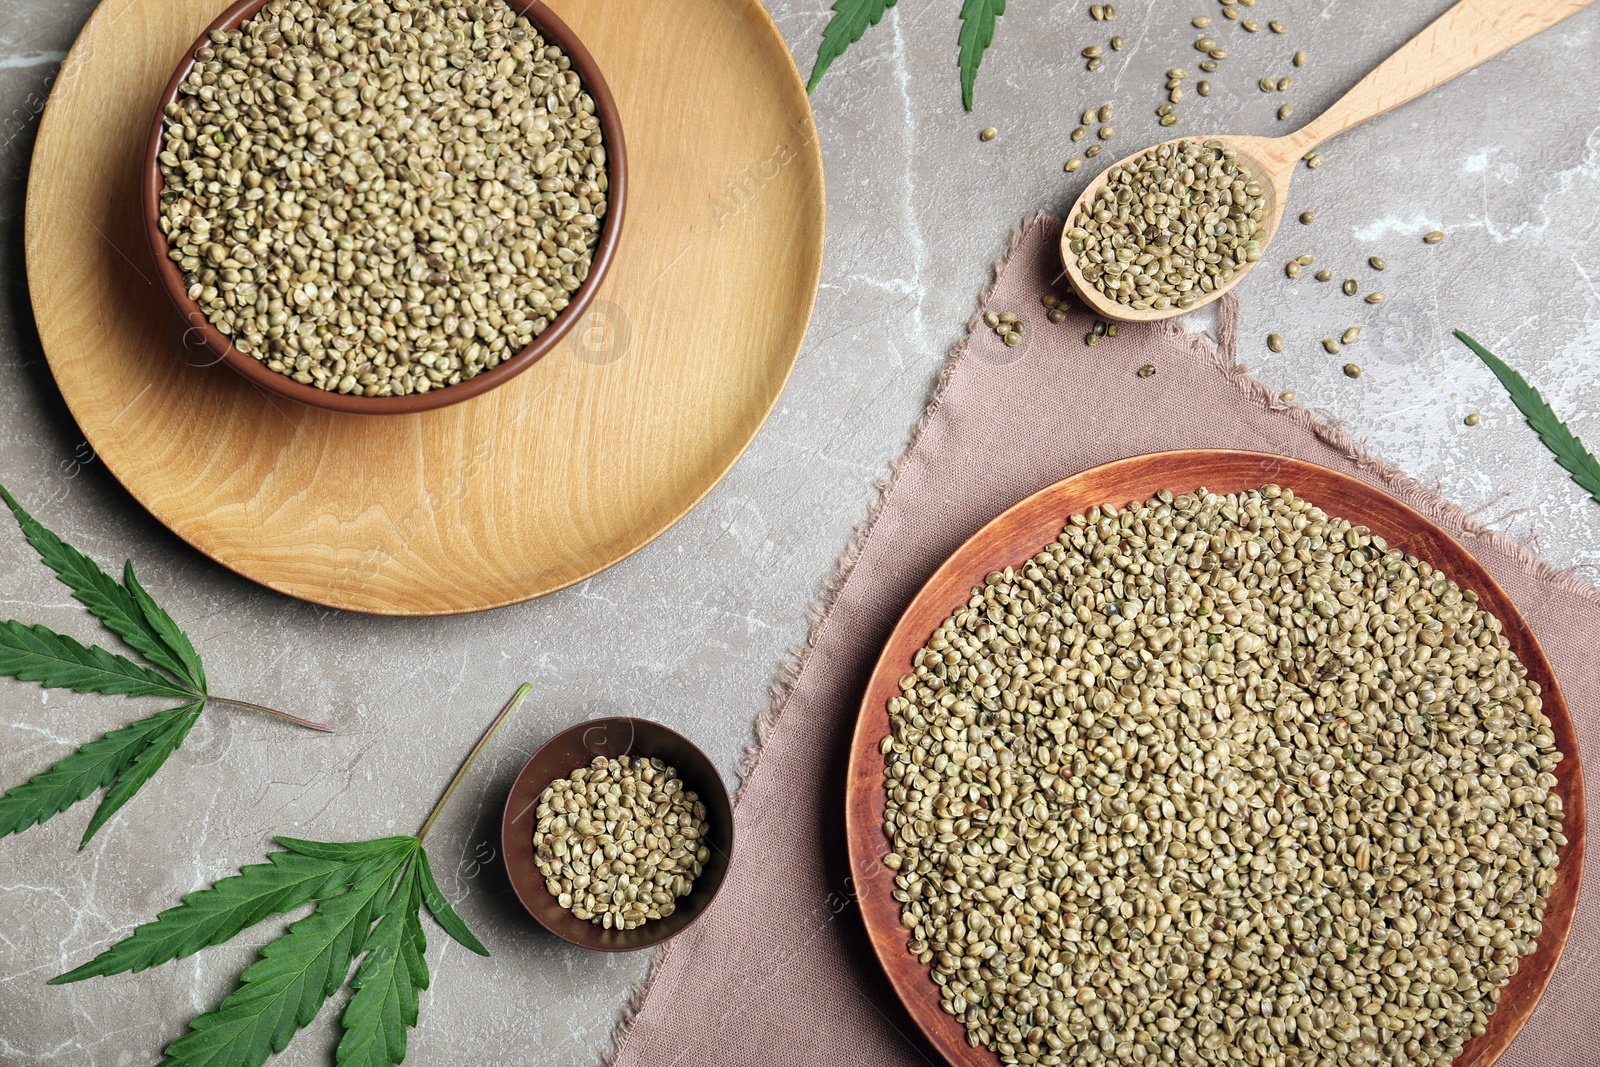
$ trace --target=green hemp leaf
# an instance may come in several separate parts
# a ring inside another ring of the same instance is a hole
[[[964,0],[961,14],[962,26],[958,36],[960,73],[964,108],[969,112],[973,109],[974,89],[978,70],[985,52],[992,43],[998,17],[1005,13],[1005,0]]]
[[[0,838],[44,822],[101,789],[108,790],[83,835],[80,850],[159,769],[185,739],[208,703],[231,704],[269,713],[324,732],[331,728],[255,704],[209,695],[204,667],[189,638],[139,584],[129,561],[120,585],[93,561],[35,520],[3,486],[0,494],[41,559],[81,602],[143,662],[79,641],[42,626],[0,621],[0,675],[76,692],[159,697],[178,705],[93,740],[48,770],[0,795]]]
[[[313,910],[260,950],[259,958],[243,972],[237,988],[215,1008],[191,1020],[189,1031],[166,1048],[163,1063],[179,1067],[259,1067],[315,1018],[325,1002],[341,988],[357,962],[336,1055],[338,1067],[392,1067],[405,1059],[409,1031],[419,1023],[419,993],[429,986],[422,913],[425,909],[451,937],[478,955],[490,955],[440,892],[423,845],[430,829],[485,747],[524,699],[531,687],[524,683],[483,735],[417,834],[342,844],[276,837],[280,850],[183,900],[85,964],[50,980],[53,985],[142,970],[225,942],[267,918],[313,904]]]
[[[808,93],[813,92],[832,63],[851,45],[858,41],[869,26],[877,25],[888,8],[893,7],[897,0],[837,0],[833,7],[834,14],[825,28],[822,41],[807,86]]]
[[[835,0],[832,9],[834,13],[824,29],[822,39],[807,85],[807,92],[813,92],[834,61],[861,38],[869,27],[879,24],[887,10],[895,6],[897,0]],[[962,25],[958,36],[959,52],[958,62],[964,108],[972,112],[977,73],[985,53],[992,43],[998,18],[1005,13],[1005,0],[964,0],[960,15]]]
[[[1463,332],[1458,330],[1454,334],[1485,363],[1506,389],[1512,401],[1561,467],[1568,472],[1574,482],[1600,504],[1600,464],[1581,442],[1555,414],[1538,391],[1528,384],[1520,374]]]

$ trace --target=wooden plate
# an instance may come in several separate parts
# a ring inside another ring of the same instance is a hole
[[[1145,500],[1163,488],[1181,492],[1203,487],[1221,493],[1241,491],[1276,481],[1332,514],[1369,527],[1394,545],[1434,564],[1465,587],[1478,591],[1482,605],[1498,618],[1532,679],[1541,684],[1544,709],[1565,759],[1558,766],[1556,792],[1563,798],[1568,846],[1559,850],[1560,862],[1537,947],[1506,987],[1485,1034],[1468,1042],[1453,1067],[1488,1067],[1517,1035],[1551,977],[1571,926],[1581,879],[1585,830],[1582,777],[1573,725],[1548,662],[1524,619],[1485,569],[1441,529],[1410,508],[1359,480],[1306,462],[1249,452],[1198,450],[1140,456],[1096,467],[1037,492],[1000,515],[967,541],[921,589],[893,631],[869,681],[852,744],[846,796],[847,842],[862,914],[875,951],[899,997],[930,1042],[950,1063],[966,1067],[993,1067],[1001,1062],[993,1052],[968,1046],[963,1026],[942,1010],[929,970],[907,951],[908,932],[900,923],[900,904],[892,898],[895,874],[881,863],[890,846],[882,827],[885,808],[884,762],[877,745],[889,731],[887,704],[916,652],[990,572],[1019,564],[1053,541],[1070,516],[1099,504]]]
[[[515,603],[571,585],[640,549],[687,513],[734,464],[770,412],[798,354],[819,284],[824,222],[823,167],[808,102],[788,49],[759,0],[557,0],[549,5],[589,48],[614,92],[628,136],[630,184],[626,230],[602,291],[559,349],[501,388],[444,410],[377,418],[320,411],[268,396],[195,345],[161,293],[142,231],[139,197],[141,151],[159,93],[186,49],[227,0],[104,0],[86,26],[58,75],[35,149],[27,194],[26,247],[30,291],[45,352],[67,404],[102,461],[157,518],[217,562],[284,593],[330,606],[383,614],[450,614]]]

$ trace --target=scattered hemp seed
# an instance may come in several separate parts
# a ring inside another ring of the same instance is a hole
[[[1279,108],[1277,112],[1277,120],[1284,121],[1291,117],[1294,111],[1293,105],[1286,103]]]
[[[1359,287],[1358,282],[1353,278],[1349,278],[1344,281],[1342,287],[1344,294],[1353,296],[1357,294]]]
[[[1446,235],[1443,231],[1435,230],[1425,235],[1423,239],[1424,243],[1431,245],[1438,244],[1445,240]]]
[[[1292,76],[1286,75],[1278,79],[1276,86],[1277,91],[1282,92],[1288,91],[1292,87],[1293,81]]]
[[[1003,342],[1009,346],[1014,346],[1022,342],[1026,326],[1014,312],[1003,312],[996,314],[991,312],[985,315],[985,322],[991,326]]]
[[[1274,353],[1281,353],[1284,349],[1284,342],[1282,337],[1276,333],[1270,333],[1267,337],[1267,346],[1270,351]]]
[[[1306,66],[1308,60],[1308,56],[1306,50],[1298,50],[1293,54],[1292,63],[1297,68]]]
[[[1307,225],[1315,223],[1317,216],[1315,212],[1309,210],[1302,213],[1299,217],[1300,223]]]
[[[1209,97],[1211,93],[1211,84],[1209,80],[1201,79],[1196,84],[1196,92],[1203,97]]]
[[[1066,310],[1062,307],[1058,307],[1050,310],[1047,314],[1048,320],[1054,324],[1060,324],[1065,322],[1068,316]]]
[[[1478,426],[1481,421],[1480,415],[1475,412],[1467,414],[1463,421],[1466,426],[1473,427]]]
[[[1260,29],[1260,25],[1258,21],[1253,19],[1243,19],[1240,26],[1247,32],[1254,33]]]
[[[1104,51],[1103,47],[1098,45],[1093,45],[1083,48],[1081,53],[1084,58],[1091,59],[1103,57]]]
[[[1195,28],[1200,29],[1204,29],[1210,26],[1212,22],[1211,18],[1207,16],[1198,16],[1191,20],[1191,25]]]
[[[1338,354],[1341,350],[1341,345],[1335,338],[1325,338],[1322,342],[1322,347],[1330,354]]]
[[[1218,43],[1212,37],[1201,37],[1194,42],[1194,46],[1195,50],[1206,53],[1210,53],[1218,48]]]
[[[1270,77],[1262,77],[1257,84],[1263,93],[1271,93],[1276,91],[1277,87],[1277,83],[1275,79]]]
[[[1300,277],[1302,273],[1302,267],[1298,260],[1292,260],[1286,264],[1285,271],[1285,275],[1291,279],[1296,279]]]
[[[1073,157],[1065,162],[1063,169],[1067,173],[1073,173],[1080,169],[1083,164],[1082,158],[1078,157]]]
[[[1169,127],[1176,124],[1179,120],[1178,115],[1174,112],[1170,112],[1160,117],[1159,124],[1164,127]]]
[[[1369,257],[1368,263],[1371,268],[1376,271],[1382,271],[1386,270],[1387,266],[1386,260],[1379,256],[1374,255]]]
[[[1114,323],[1102,323],[1103,329],[1105,336],[1113,338],[1118,336],[1119,329],[1118,324]]]
[[[676,770],[659,759],[596,756],[589,764],[550,784],[538,798],[534,834],[536,863],[557,903],[577,917],[608,929],[630,930],[675,912],[677,899],[687,895],[710,858],[708,812],[698,795],[685,787]]]
[[[1320,282],[1326,282],[1331,281],[1334,277],[1334,273],[1331,269],[1325,268],[1315,273],[1315,279]]]
[[[1303,267],[1313,265],[1316,260],[1314,255],[1308,253],[1297,256],[1297,262]]]
[[[1219,65],[1217,61],[1213,59],[1209,59],[1199,63],[1198,66],[1203,72],[1210,73],[1214,73],[1219,69]]]
[[[1322,165],[1323,161],[1323,155],[1316,149],[1312,149],[1303,156],[1303,161],[1305,162],[1308,169],[1316,169]]]
[[[1361,328],[1357,326],[1353,326],[1345,330],[1341,336],[1340,340],[1343,345],[1348,346],[1356,343],[1361,334]]]
[[[1224,17],[1230,20],[1237,20],[1241,17],[1241,13],[1238,7],[1231,5],[1224,5],[1222,8],[1222,13]]]
[[[1343,368],[1343,373],[1348,377],[1352,379],[1359,379],[1362,375],[1362,369],[1359,364],[1353,363],[1346,363]]]
[[[1219,47],[1213,49],[1209,52],[1209,56],[1212,61],[1219,61],[1228,58],[1229,53],[1223,48]]]
[[[979,135],[981,141],[986,142],[992,141],[997,137],[998,131],[996,127],[991,126],[983,129]]]
[[[1181,80],[1188,77],[1188,71],[1183,68],[1173,68],[1166,71],[1166,76],[1170,79],[1176,79]]]
[[[1080,125],[1073,130],[1070,136],[1071,141],[1076,142],[1083,140],[1087,133],[1086,127]]]
[[[1284,404],[1291,404],[1297,399],[1297,395],[1295,391],[1291,389],[1282,391],[1279,395],[1279,401]]]
[[[1199,299],[1232,281],[1246,263],[1260,260],[1267,198],[1248,167],[1221,141],[1179,141],[1159,145],[1109,169],[1105,185],[1091,203],[1080,208],[1067,233],[1067,243],[1086,281],[1110,298],[1135,310],[1190,309]],[[1215,210],[1218,203],[1226,203],[1227,211]]]
[[[1115,130],[1114,126],[1107,124],[1100,128],[1097,135],[1100,140],[1108,140],[1113,138],[1115,134]]]
[[[1098,345],[1101,339],[1101,335],[1091,329],[1085,336],[1085,344],[1092,347]]]
[[[501,364],[545,332],[587,279],[607,211],[607,149],[593,99],[566,55],[502,0],[432,0],[399,10],[366,3],[278,0],[234,29],[211,33],[163,116],[158,160],[163,186],[158,224],[194,301],[210,323],[268,370],[325,391],[372,397],[403,396],[453,386]]]
[[[1089,11],[1092,19],[1097,21],[1101,21],[1105,19],[1104,5],[1096,3],[1090,5]]]
[[[1113,35],[1108,42],[1113,51],[1121,51],[1124,47],[1124,38],[1120,35]]]
[[[1080,124],[1084,126],[1092,125],[1098,122],[1098,108],[1085,109],[1080,119]]]
[[[1384,302],[1387,298],[1383,292],[1374,292],[1366,296],[1365,301],[1369,304],[1379,304]]]
[[[1048,309],[1053,309],[1061,305],[1061,299],[1053,293],[1046,293],[1041,296],[1041,304]]]
[[[1139,368],[1137,373],[1139,378],[1148,378],[1154,376],[1157,370],[1156,366],[1152,363],[1148,363]]]
[[[1090,144],[1084,151],[1084,155],[1089,158],[1094,158],[1100,154],[1103,146],[1099,144]]]
[[[1286,25],[1280,20],[1273,19],[1268,23],[1269,29],[1276,34],[1282,34],[1286,33]]]
[[[1114,115],[1114,109],[1112,104],[1108,103],[1101,106],[1097,115],[1098,121],[1103,124],[1111,121]]]

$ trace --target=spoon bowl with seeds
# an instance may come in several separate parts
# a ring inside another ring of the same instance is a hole
[[[1321,116],[1289,135],[1273,137],[1223,135],[1175,138],[1137,152],[1112,165],[1085,188],[1068,213],[1060,246],[1067,280],[1094,313],[1104,319],[1131,322],[1163,320],[1209,304],[1237,285],[1263,257],[1283,217],[1296,162],[1316,162],[1315,149],[1324,141],[1435,88],[1590,5],[1595,0],[1462,0],[1378,66]]]

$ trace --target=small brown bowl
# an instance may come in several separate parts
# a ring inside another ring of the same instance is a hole
[[[214,31],[234,29],[258,12],[269,0],[240,0],[225,10],[191,46],[160,97],[149,134],[143,171],[142,200],[147,237],[164,290],[189,327],[185,342],[196,336],[215,358],[264,390],[313,407],[355,414],[407,414],[440,408],[476,397],[510,380],[553,350],[583,315],[599,288],[615,255],[622,228],[627,190],[627,159],[620,116],[614,97],[589,51],[566,24],[539,0],[506,0],[511,9],[527,17],[547,40],[560,46],[569,58],[595,103],[605,141],[609,182],[607,211],[588,276],[566,307],[534,341],[495,367],[461,383],[399,397],[368,397],[324,391],[273,371],[252,356],[237,350],[228,337],[216,329],[187,293],[180,267],[167,256],[169,245],[159,226],[163,181],[157,157],[162,149],[165,107],[177,98],[179,85],[194,67],[194,54]]]
[[[594,719],[569,728],[546,742],[523,768],[508,794],[502,826],[502,853],[511,884],[526,910],[552,934],[581,947],[610,952],[634,951],[660,944],[684,930],[708,909],[724,881],[733,846],[733,824],[729,795],[714,765],[698,747],[674,731],[653,721],[627,717]],[[617,757],[629,755],[661,759],[676,770],[686,786],[697,794],[708,811],[710,857],[688,895],[679,899],[674,913],[631,930],[609,929],[574,916],[553,898],[535,861],[533,837],[538,799],[551,783],[586,765],[596,756]]]

